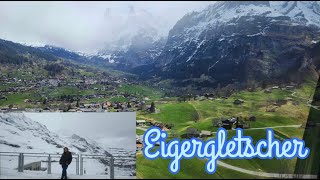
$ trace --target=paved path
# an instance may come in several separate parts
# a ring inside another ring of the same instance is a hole
[[[289,127],[294,128],[298,128],[302,126],[302,124],[298,124],[300,125],[293,125],[279,126],[267,127],[255,128],[245,129],[246,131],[249,130],[263,129],[272,128],[270,129],[279,128],[291,128]]]
[[[295,95],[297,93],[294,91],[290,91],[288,92],[292,92],[291,96],[301,99],[308,101],[307,102],[307,106],[313,108],[317,110],[320,110],[320,107],[318,106],[313,106],[312,103],[312,99],[303,98]]]
[[[308,179],[312,178],[316,179],[317,177],[317,175],[302,175],[298,176],[294,174],[286,174],[272,173],[268,173],[257,171],[253,171],[249,170],[234,166],[230,165],[220,161],[217,161],[217,164],[225,168],[226,168],[243,173],[252,175],[257,176],[272,178],[295,178],[299,177],[300,178],[304,178]]]
[[[191,104],[189,101],[188,104],[192,105],[192,106],[196,111],[198,115],[198,119],[199,121],[202,120],[202,115],[194,105],[191,101]]]

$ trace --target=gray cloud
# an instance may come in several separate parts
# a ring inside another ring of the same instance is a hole
[[[0,38],[2,38],[18,42],[30,43],[49,44],[64,47],[68,49],[90,52],[95,51],[103,45],[108,38],[112,38],[113,34],[104,29],[105,23],[104,15],[108,7],[114,19],[109,25],[116,27],[128,14],[130,5],[137,10],[145,10],[149,12],[154,16],[168,26],[160,26],[164,31],[168,31],[178,19],[188,12],[195,10],[199,10],[212,3],[208,1],[188,1],[184,2],[180,1],[170,2],[136,1],[132,2],[128,1],[84,2],[47,2],[0,2]]]
[[[45,125],[49,130],[61,135],[71,135],[74,133],[81,136],[88,137],[92,139],[107,141],[114,141],[123,142],[124,140],[130,144],[134,144],[135,140],[136,130],[136,112],[128,112],[126,113],[24,113],[27,117],[33,120]]]

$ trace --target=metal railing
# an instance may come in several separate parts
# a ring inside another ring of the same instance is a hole
[[[114,158],[111,154],[101,155],[94,155],[80,154],[80,175],[83,175],[84,171],[83,165],[84,159],[90,159],[105,158],[107,155],[110,159],[109,163],[110,169],[110,179],[114,179]]]
[[[25,168],[25,158],[28,157],[36,157],[38,158],[43,157],[47,158],[47,174],[51,174],[51,170],[52,158],[60,158],[61,154],[47,153],[30,153],[10,152],[0,152],[0,157],[2,156],[6,156],[11,157],[9,156],[14,156],[18,157],[18,159],[17,168],[18,172],[23,172]],[[84,164],[83,166],[84,159],[109,159],[110,175],[110,179],[114,179],[114,157],[109,153],[104,154],[106,155],[101,155],[81,154],[73,154],[73,159],[77,160],[76,161],[76,175],[81,175],[81,177],[84,173]]]

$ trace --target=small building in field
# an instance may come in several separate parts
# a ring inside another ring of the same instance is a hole
[[[188,128],[185,134],[181,135],[181,138],[184,138],[189,139],[195,137],[199,137],[200,136],[200,132],[195,128]]]
[[[287,85],[286,87],[285,85],[285,89],[288,90],[294,90],[295,86],[291,85]]]
[[[222,121],[220,120],[214,120],[213,122],[213,126],[216,127],[221,127],[222,125]]]
[[[245,102],[243,101],[245,100],[240,99],[236,99],[233,103],[237,105],[239,105]]]
[[[272,90],[270,89],[266,89],[265,88],[264,93],[272,93]]]
[[[3,96],[0,95],[0,100],[7,100],[7,97]]]
[[[256,117],[253,115],[249,115],[248,119],[250,120],[248,121],[256,121]]]
[[[246,129],[249,129],[250,128],[250,124],[248,123],[240,123],[242,124],[238,124],[237,123],[236,128]]]
[[[136,126],[145,126],[146,125],[146,121],[144,120],[137,120],[136,122]]]
[[[137,140],[136,143],[136,152],[142,151],[143,149],[143,143],[139,140]]]
[[[212,136],[212,132],[210,131],[208,131],[202,130],[200,134],[200,137],[208,137]]]

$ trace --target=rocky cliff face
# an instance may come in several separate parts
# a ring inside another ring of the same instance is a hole
[[[161,53],[156,59],[154,64],[142,66],[132,71],[144,77],[148,77],[157,76],[161,79],[174,79],[178,85],[186,85],[196,83],[198,85],[214,87],[219,84],[224,85],[237,82],[244,83],[251,81],[255,81],[259,82],[266,81],[278,82],[299,81],[302,75],[307,75],[307,72],[315,71],[319,68],[317,58],[311,58],[315,55],[312,53],[320,50],[318,45],[320,34],[319,27],[320,23],[320,5],[316,2],[269,2],[249,1],[247,2],[219,2],[212,5],[200,12],[195,12],[188,14],[178,21],[174,27],[170,30],[166,44]]]

